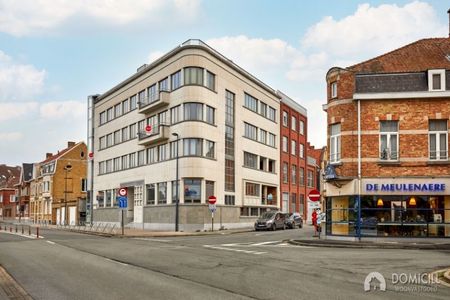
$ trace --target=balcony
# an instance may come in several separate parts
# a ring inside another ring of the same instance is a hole
[[[149,95],[140,101],[138,102],[139,112],[140,113],[146,114],[152,111],[165,106],[168,106],[169,104],[170,93],[167,91],[159,91],[161,92],[151,95]]]
[[[153,143],[157,143],[163,141],[168,140],[170,136],[169,130],[169,126],[165,124],[156,124],[152,126],[152,128],[151,132],[147,132],[144,130],[140,130],[138,133],[138,144],[142,146],[146,146],[151,144]]]

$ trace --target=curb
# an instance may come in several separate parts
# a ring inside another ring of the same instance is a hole
[[[342,242],[338,243],[334,241],[327,242],[327,241],[303,240],[288,240],[287,242],[292,245],[301,246],[317,247],[340,248],[352,248],[359,249],[363,248],[372,249],[390,249],[429,250],[450,250],[450,244],[405,244],[397,243],[399,244],[385,243],[378,243],[346,242]]]
[[[182,234],[174,234],[170,233],[164,234],[156,234],[152,235],[152,234],[142,235],[136,234],[138,235],[121,235],[120,233],[111,235],[114,237],[121,238],[148,238],[169,237],[183,237],[190,236],[188,237],[197,236],[209,236],[228,235],[242,233],[250,232],[254,231],[249,229],[247,230],[236,231],[228,232],[226,230],[211,232],[186,232]]]

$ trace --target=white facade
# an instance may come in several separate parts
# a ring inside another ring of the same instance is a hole
[[[209,47],[201,43],[194,45],[192,41],[173,50],[160,59],[96,99],[94,107],[94,149],[88,149],[95,153],[93,190],[94,200],[94,222],[119,223],[116,196],[118,187],[128,187],[127,221],[131,226],[164,229],[171,229],[173,223],[155,218],[150,220],[143,215],[151,208],[173,207],[175,201],[172,186],[176,178],[176,152],[173,147],[177,138],[173,133],[179,134],[179,151],[180,205],[196,207],[196,203],[206,207],[208,195],[214,194],[217,198],[217,205],[225,209],[232,207],[239,212],[238,218],[224,214],[223,224],[227,227],[238,227],[245,223],[252,223],[251,219],[266,210],[279,207],[279,163],[280,151],[278,143],[280,131],[279,122],[279,99],[276,92],[256,79]],[[230,156],[225,154],[226,110],[226,97],[234,93],[234,191],[225,185],[225,160]],[[157,99],[150,104],[124,113],[124,105],[129,106],[134,96],[139,100],[140,91],[145,91],[145,103]],[[143,130],[148,125],[152,125],[151,133],[140,138],[130,131],[135,126]],[[249,161],[244,161],[244,151],[257,156],[255,168],[248,167]],[[257,100],[257,112],[250,110],[245,100],[247,94]],[[256,141],[250,138],[255,131],[245,129],[246,123],[256,127]],[[275,119],[261,115],[261,110],[271,110]],[[138,156],[144,151],[144,163],[139,166]],[[269,134],[274,135],[275,146],[269,145]],[[172,80],[180,80],[182,86],[174,88]],[[180,105],[177,123],[176,112],[170,110]],[[158,83],[165,79],[169,82],[159,87]],[[152,194],[151,184],[155,184],[155,198]],[[189,83],[185,75],[190,75],[194,82]],[[156,91],[147,89],[157,83]],[[201,182],[200,189],[196,188],[197,179]],[[181,70],[179,77],[170,77]],[[134,165],[129,161],[134,157],[136,161]],[[189,223],[189,212],[184,221]],[[211,152],[211,142],[215,150]],[[209,222],[205,222],[204,227],[209,226]],[[187,70],[192,67],[201,68]],[[108,122],[108,113],[111,118]]]

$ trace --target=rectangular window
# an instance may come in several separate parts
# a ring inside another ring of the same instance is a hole
[[[206,122],[210,124],[215,124],[215,110],[214,108],[207,105],[206,106]]]
[[[245,195],[250,196],[256,196],[256,197],[260,195],[260,185],[258,184],[246,182],[245,189]]]
[[[257,164],[258,156],[254,154],[246,152],[244,152],[244,166],[256,169],[257,168]]]
[[[255,112],[258,112],[258,100],[255,98],[247,94],[245,94],[245,99],[244,106],[249,109]]]
[[[187,85],[203,85],[203,70],[202,68],[194,67],[186,67],[188,68],[184,68],[184,84]]]
[[[297,167],[296,165],[292,165],[291,168],[291,181],[294,186],[297,182]]]
[[[172,91],[180,87],[181,87],[181,70],[171,75],[171,89]]]
[[[82,192],[86,192],[87,190],[87,179],[83,178],[82,180],[81,178],[81,190]]]
[[[215,90],[215,75],[212,73],[208,71],[206,73],[206,87],[212,90]]]
[[[110,120],[114,119],[114,111],[112,107],[108,109],[107,112],[107,121],[112,121]]]
[[[169,79],[167,78],[162,79],[164,80],[159,81],[159,91],[169,91]]]
[[[292,116],[291,117],[291,130],[296,131],[297,131],[297,121],[296,117]]]
[[[111,207],[112,199],[113,195],[112,194],[112,190],[106,190],[105,193],[105,207]]]
[[[296,141],[292,140],[291,141],[291,155],[295,155],[297,154],[296,151],[296,145],[297,145]],[[300,144],[300,148],[302,145],[303,144]]]
[[[99,117],[100,121],[100,125],[101,125],[107,122],[106,113],[105,111],[104,111],[100,113],[100,119]]]
[[[330,126],[330,163],[336,163],[340,162],[341,156],[340,150],[341,146],[341,125],[339,122],[338,124],[334,124]]]
[[[172,141],[174,142],[170,142],[170,157],[171,159],[175,158],[179,155],[181,156],[178,152],[178,146],[180,142],[181,141]]]
[[[140,132],[144,131],[146,123],[146,120],[142,120],[138,122],[138,132]]]
[[[145,152],[144,150],[140,150],[139,152],[138,150],[138,166],[143,166],[145,163]]]
[[[129,129],[128,127],[124,127],[123,129],[122,127],[122,142],[124,142],[128,140],[129,138],[128,133],[129,135]]]
[[[305,157],[304,148],[304,144],[299,144],[299,154],[300,158],[304,158]]]
[[[269,136],[268,141],[268,145],[274,147],[276,147],[276,136],[274,134],[270,133],[269,132],[268,138]]]
[[[205,181],[206,188],[205,203],[208,203],[208,200],[210,196],[214,196],[215,195],[214,188],[214,181],[207,181],[209,180]]]
[[[172,192],[172,203],[176,203],[180,196],[179,191],[179,181],[173,181],[171,182]]]
[[[99,174],[105,174],[105,162],[103,161],[101,162],[99,162]]]
[[[137,99],[136,95],[132,95],[134,96],[131,96],[130,101],[130,111],[131,111],[137,108]]]
[[[128,159],[128,155],[123,155],[122,158],[122,169],[124,170],[129,168]]]
[[[285,111],[283,111],[282,116],[282,123],[284,127],[287,127],[288,125],[288,113]]]
[[[122,115],[121,104],[120,102],[119,104],[118,104],[114,106],[115,116],[116,118]]]
[[[109,147],[113,145],[114,143],[113,138],[113,134],[111,133],[112,134],[108,134],[106,138],[106,147]]]
[[[259,132],[259,141],[262,143],[266,144],[267,138],[267,132],[264,130],[260,129]]]
[[[175,124],[181,121],[181,105],[177,105],[179,106],[172,107],[170,110],[170,112],[171,124]]]
[[[136,126],[137,126],[135,122],[133,125],[132,123],[129,127],[130,129],[130,133],[129,138],[132,139],[136,138],[137,136],[137,130]]]
[[[447,120],[429,120],[429,156],[430,160],[448,160],[448,127]]]
[[[139,92],[138,95],[139,100],[138,100],[141,106],[146,104],[147,102],[148,104],[148,101],[145,96],[145,90],[143,90]]]
[[[155,203],[156,197],[155,188],[155,184],[147,184],[146,187],[146,204],[149,205],[154,205]]]
[[[245,137],[249,138],[253,140],[257,141],[257,127],[254,126],[250,124],[246,123],[244,123],[244,127]]]
[[[296,193],[292,193],[291,196],[291,204],[290,211],[291,213],[296,212]]]
[[[313,171],[309,170],[307,172],[307,186],[311,188],[314,188],[314,180]]]
[[[302,215],[303,217],[304,211],[304,195],[302,194],[300,194],[300,199],[299,203],[300,201],[299,211],[300,215]]]
[[[185,103],[184,106],[184,120],[197,120],[202,121],[203,119],[203,104],[199,103]]]
[[[190,139],[185,139],[183,140],[184,146],[184,150],[183,152],[184,156],[202,156],[202,139],[192,138],[188,138]]]
[[[225,195],[225,205],[235,205],[235,196],[233,195]]]
[[[283,163],[283,183],[288,183],[288,163],[284,162]]]
[[[207,140],[205,140],[205,156],[209,158],[214,158],[215,156],[215,143],[211,141]]]
[[[164,125],[169,124],[169,115],[167,110],[165,111],[164,111],[158,114],[158,122],[161,126],[162,123]]]
[[[283,136],[282,139],[282,148],[283,152],[288,152],[288,138],[285,136]]]
[[[114,158],[113,163],[113,171],[116,172],[121,170],[120,165],[120,158]]]
[[[284,212],[288,212],[289,198],[289,193],[282,193],[282,211]]]
[[[159,161],[162,162],[160,161],[165,161],[167,158],[167,144],[163,144],[165,145],[159,145],[158,147]]]
[[[440,90],[441,88],[441,74],[433,74],[432,77],[432,89],[435,90]]]
[[[260,156],[259,163],[259,170],[264,171],[266,171],[267,167],[266,168],[267,158]]]
[[[268,108],[267,117],[269,119],[275,122],[276,120],[276,109],[273,109],[275,108],[269,106]]]
[[[304,135],[304,122],[300,120],[299,133],[302,135]]]
[[[158,100],[159,96],[158,98],[157,86],[158,85],[154,84],[147,88],[147,91],[148,103],[151,103],[157,100]]]
[[[201,201],[201,180],[199,179],[185,179],[184,182],[184,202],[187,203],[200,203]]]
[[[332,82],[330,86],[331,92],[331,98],[336,98],[337,96],[337,82],[333,82],[333,84]]]
[[[112,172],[112,159],[108,160],[106,162],[106,173],[108,173]]]
[[[225,106],[225,191],[234,192],[235,188],[235,162],[234,141],[235,137],[234,132],[234,126],[235,120],[234,115],[235,99],[235,95],[226,89]]]
[[[127,99],[123,101],[122,102],[122,112],[123,114],[127,113],[130,109],[129,104],[129,100]]]
[[[121,143],[120,134],[120,132],[122,131],[118,130],[114,132],[114,144],[118,144]]]
[[[130,153],[129,156],[129,164],[130,168],[136,167],[136,153]]]
[[[158,125],[158,115],[154,115],[152,116],[147,118],[146,120],[146,124],[149,125],[155,126]]]
[[[265,117],[267,116],[267,104],[263,103],[265,102],[260,101],[260,112],[259,110],[260,115],[261,115]]]
[[[106,137],[104,136],[102,137],[100,137],[99,142],[99,148],[102,149],[106,148]]]
[[[380,155],[380,160],[398,160],[398,121],[381,121],[380,124],[380,149],[379,147]]]
[[[156,162],[158,161],[157,148],[158,147],[151,147],[153,148],[149,148],[145,151],[147,151],[147,164],[151,164]]]
[[[305,179],[304,168],[300,167],[299,170],[299,184],[303,186],[305,185]]]
[[[276,173],[276,165],[275,160],[273,160],[269,159],[268,171],[272,173]]]
[[[158,204],[166,204],[167,202],[167,183],[165,182],[161,183],[158,183]]]

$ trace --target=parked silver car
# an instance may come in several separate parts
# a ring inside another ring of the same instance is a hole
[[[286,214],[278,211],[269,211],[262,214],[255,223],[254,227],[256,231],[259,230],[270,230],[268,229],[275,230],[280,228],[285,229],[286,227],[285,221],[286,219]]]

